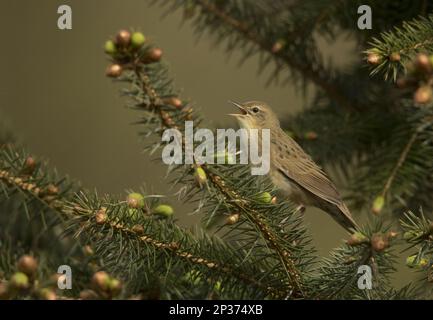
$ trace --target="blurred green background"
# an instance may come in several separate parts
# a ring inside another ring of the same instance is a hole
[[[90,189],[96,188],[100,193],[124,194],[125,189],[137,189],[145,183],[155,193],[168,194],[171,203],[176,206],[177,216],[181,224],[188,226],[198,222],[199,217],[189,215],[190,208],[177,201],[173,195],[176,190],[170,188],[169,179],[164,179],[166,167],[142,152],[142,144],[137,134],[138,128],[129,124],[137,119],[137,112],[123,108],[125,101],[118,94],[119,87],[103,76],[108,63],[103,52],[103,43],[119,29],[132,27],[141,31],[164,51],[164,57],[169,63],[178,88],[183,88],[183,98],[191,99],[211,126],[235,126],[234,121],[225,115],[233,110],[226,100],[262,100],[268,102],[282,118],[309,104],[309,96],[304,97],[291,86],[266,86],[268,73],[258,74],[258,58],[254,57],[238,68],[241,55],[233,54],[229,59],[222,48],[215,49],[211,40],[205,36],[197,40],[190,25],[182,22],[182,11],[164,17],[165,9],[151,4],[150,0],[109,0],[69,1],[47,0],[40,1],[24,0],[1,0],[0,5],[0,18],[2,75],[0,79],[0,116],[8,121],[15,135],[36,155],[46,157],[61,173],[65,173],[82,182],[83,186]],[[306,212],[306,220],[320,254],[325,256],[331,248],[339,245],[346,236],[344,231],[321,211],[309,208]],[[345,37],[331,48],[323,41],[323,50],[341,67],[360,57]],[[65,3],[72,7],[73,29],[64,31],[57,29],[57,7]]]

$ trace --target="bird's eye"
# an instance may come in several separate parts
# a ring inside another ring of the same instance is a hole
[[[259,108],[257,107],[253,107],[252,110],[254,113],[258,113],[259,112]]]

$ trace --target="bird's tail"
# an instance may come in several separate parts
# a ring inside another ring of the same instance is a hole
[[[336,205],[321,199],[320,208],[329,214],[334,220],[351,233],[355,230],[359,229],[350,212],[346,205],[342,201],[340,204]]]
[[[349,210],[346,205],[342,202],[340,205],[336,206],[334,204],[333,209],[330,213],[333,218],[342,226],[347,230],[350,232],[354,232],[352,231],[360,228],[354,220]]]

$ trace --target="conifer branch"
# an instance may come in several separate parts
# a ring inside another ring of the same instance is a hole
[[[373,38],[370,43],[371,47],[366,51],[367,59],[371,65],[371,75],[382,74],[386,80],[390,78],[395,81],[399,73],[406,71],[405,65],[416,56],[420,52],[433,52],[433,14],[426,17],[420,17],[409,22],[404,22],[401,28],[396,27],[391,31],[381,33],[380,38]]]
[[[140,225],[136,225],[132,228],[124,225],[120,222],[106,218],[100,219],[100,213],[106,214],[106,209],[94,208],[84,208],[77,203],[72,203],[67,205],[64,212],[74,215],[78,217],[86,218],[94,216],[95,218],[93,225],[98,225],[102,228],[109,228],[115,232],[122,233],[134,238],[138,241],[152,246],[156,250],[165,251],[174,256],[186,261],[191,264],[203,267],[231,277],[234,277],[250,285],[260,288],[267,295],[277,298],[285,297],[285,292],[252,278],[247,274],[238,271],[231,266],[223,264],[217,261],[210,260],[204,257],[191,253],[185,249],[180,241],[164,242],[152,236],[144,234],[144,230]],[[87,227],[84,225],[75,233],[78,235]]]
[[[64,223],[70,226],[65,229],[69,233],[73,233],[77,239],[83,237],[86,232],[92,233],[87,229],[97,227],[101,229],[107,228],[118,234],[123,234],[133,238],[142,243],[151,246],[158,251],[164,251],[180,259],[184,260],[192,266],[196,265],[208,269],[211,273],[224,274],[226,277],[235,278],[245,283],[245,285],[252,286],[262,291],[265,296],[269,296],[275,298],[282,298],[288,295],[286,291],[272,285],[272,281],[267,276],[268,282],[264,282],[251,277],[251,275],[240,270],[240,264],[234,267],[219,261],[200,256],[200,251],[194,253],[188,252],[188,244],[183,245],[182,240],[178,241],[165,241],[145,233],[145,229],[140,224],[136,224],[130,227],[121,222],[123,214],[118,214],[110,219],[107,216],[107,209],[99,206],[96,208],[91,207],[91,203],[82,200],[88,198],[87,194],[83,191],[72,200],[67,197],[57,196],[55,198],[47,196],[46,192],[47,188],[40,184],[38,179],[31,175],[18,175],[19,170],[17,168],[13,169],[8,168],[4,161],[0,161],[0,181],[12,189],[18,190],[38,201],[48,208],[53,210],[54,214]],[[23,153],[13,162],[22,162]],[[7,153],[18,155],[19,154],[8,148]],[[187,234],[187,232],[177,227],[177,232]],[[40,168],[37,175],[46,176]],[[226,254],[230,253],[228,246],[225,249]],[[120,207],[124,206],[129,210],[125,204],[119,204]],[[219,249],[215,248],[211,251],[215,252]],[[106,201],[112,204],[113,201]],[[259,267],[257,264],[253,267]],[[104,254],[100,256],[104,258]]]
[[[45,172],[42,163],[37,163],[35,159],[16,147],[11,145],[0,148],[0,182],[2,182],[3,194],[8,197],[17,190],[26,195],[30,196],[30,199],[25,199],[24,202],[31,202],[35,201],[41,204],[47,209],[51,209],[56,210],[61,208],[64,202],[71,199],[77,187],[66,178],[59,179],[56,174]]]
[[[319,299],[354,299],[359,298],[362,291],[358,286],[359,274],[358,275],[359,267],[364,266],[371,268],[372,284],[368,294],[370,299],[376,294],[392,288],[387,275],[395,270],[394,265],[394,258],[391,245],[398,233],[391,231],[387,231],[380,223],[368,229],[365,229],[352,235],[345,245],[332,251],[329,258],[324,260],[318,270],[317,274],[312,280],[314,291],[313,296]]]
[[[433,283],[433,268],[432,264],[433,254],[433,222],[424,215],[422,208],[417,215],[410,211],[406,212],[404,216],[400,221],[401,226],[404,231],[403,237],[408,245],[404,252],[415,249],[406,259],[406,266],[422,273],[422,280],[417,284],[418,290],[423,296],[424,299],[431,299],[433,292],[432,286],[426,286],[427,283]]]

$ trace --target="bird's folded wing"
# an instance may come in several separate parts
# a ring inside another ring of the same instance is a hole
[[[282,164],[278,170],[288,178],[315,195],[329,202],[338,206],[342,203],[341,197],[336,188],[326,175],[317,164],[314,163],[312,159],[306,155],[298,157],[292,161],[287,161],[283,166]]]

